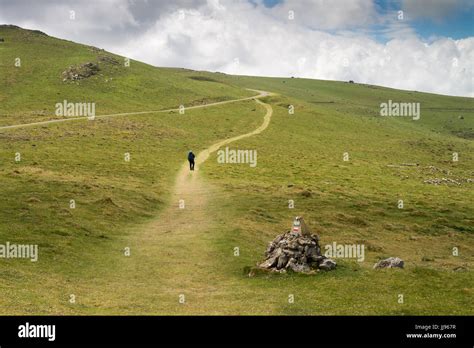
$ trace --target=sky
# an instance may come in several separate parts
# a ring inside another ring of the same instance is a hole
[[[45,32],[49,35],[99,47],[121,55],[157,66],[178,67],[245,75],[296,77],[360,82],[402,89],[422,91],[442,94],[474,97],[473,65],[474,61],[474,0],[172,0],[0,0],[0,24],[12,24]]]

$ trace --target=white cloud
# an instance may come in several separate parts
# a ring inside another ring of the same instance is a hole
[[[12,1],[0,0],[0,23],[12,24],[27,28],[36,29],[44,31],[49,35],[80,42],[103,43],[112,42],[120,38],[120,33],[138,25],[130,10],[130,3],[126,0],[75,1],[71,0],[58,1],[50,0],[39,1],[17,0]]]
[[[182,66],[200,70],[207,70],[238,74],[272,76],[295,76],[320,79],[341,80],[355,80],[359,82],[382,85],[397,88],[424,91],[445,94],[474,96],[472,76],[472,64],[474,53],[474,38],[459,40],[441,38],[427,45],[409,31],[383,44],[363,34],[338,34],[312,30],[300,23],[290,23],[275,16],[275,10],[255,10],[250,4],[244,3],[235,4],[214,2],[191,10],[184,10],[185,18],[180,19],[178,10],[163,16],[142,35],[116,49],[125,55],[159,66]]]
[[[329,30],[347,28],[356,28],[378,23],[381,17],[377,13],[376,8],[373,2],[365,0],[299,0],[297,1],[286,1],[272,8],[269,12],[275,15],[277,18],[289,21],[289,11],[293,11],[294,15],[294,21],[301,25],[301,24],[313,29],[322,29]]]

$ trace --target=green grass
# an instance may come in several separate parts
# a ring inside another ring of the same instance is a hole
[[[129,68],[125,66],[125,58],[121,57],[87,46],[46,36],[35,32],[1,26],[0,33],[5,40],[0,47],[0,74],[2,81],[0,100],[1,104],[0,112],[2,125],[25,123],[54,118],[55,104],[64,100],[71,102],[95,102],[97,115],[134,111],[161,110],[181,105],[190,106],[205,102],[232,99],[239,96],[248,96],[254,94],[240,88],[224,83],[196,80],[181,74],[184,69],[158,69],[131,59]],[[82,64],[88,62],[99,62],[100,72],[87,79],[63,82],[62,74],[69,66]],[[114,57],[120,63],[116,65],[100,61],[99,57],[104,55]],[[15,58],[21,58],[21,67],[15,67]]]
[[[474,177],[473,149],[474,105],[473,98],[460,98],[331,81],[246,77],[177,69],[163,69],[132,61],[130,67],[101,64],[101,74],[75,83],[62,81],[61,74],[68,66],[97,60],[98,52],[88,47],[23,30],[0,26],[0,79],[0,126],[54,119],[54,104],[63,100],[97,102],[97,115],[131,111],[154,110],[250,96],[249,87],[278,93],[265,99],[275,110],[269,128],[261,134],[230,144],[229,148],[254,149],[258,151],[258,166],[218,164],[214,153],[200,170],[210,190],[201,192],[208,198],[207,209],[212,219],[206,234],[163,238],[159,256],[136,255],[141,232],[173,201],[171,186],[189,148],[198,152],[218,140],[249,132],[260,125],[265,111],[250,101],[187,111],[185,115],[162,113],[82,121],[29,128],[0,131],[0,242],[40,244],[40,259],[36,264],[25,260],[0,260],[0,306],[2,314],[198,314],[393,315],[472,315],[473,285],[473,184],[462,180]],[[366,247],[366,261],[338,260],[338,270],[313,276],[296,275],[246,276],[243,269],[261,260],[268,241],[289,228],[293,217],[301,214],[321,239],[321,243],[363,243]],[[388,100],[421,103],[421,120],[378,116],[380,103]],[[380,257],[399,256],[407,263],[404,270],[371,270]],[[427,179],[444,177],[463,181],[459,186],[424,184]],[[191,262],[174,269],[167,264],[184,261],[174,257],[180,249]],[[123,258],[123,245],[132,245],[132,261]],[[180,290],[187,293],[186,306],[176,302]],[[77,294],[77,304],[68,303],[70,293]],[[22,59],[21,69],[13,66],[15,56]],[[14,162],[15,152],[21,152],[22,162]],[[459,152],[459,162],[452,162],[452,152]],[[296,303],[288,304],[288,294],[294,294]],[[295,115],[288,115],[288,105],[295,106]],[[397,209],[397,200],[404,199],[404,209]],[[76,209],[69,209],[70,198],[76,200]],[[459,247],[459,256],[452,256],[452,247]],[[131,162],[124,162],[125,152],[131,153]],[[295,200],[295,209],[288,209],[289,199]],[[240,257],[233,256],[234,247],[240,248]],[[349,152],[350,161],[343,161],[343,152]],[[399,293],[404,295],[404,304],[397,303]],[[415,162],[419,166],[397,166]]]

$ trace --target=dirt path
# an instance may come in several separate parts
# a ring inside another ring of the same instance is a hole
[[[169,206],[163,210],[155,220],[143,226],[138,226],[127,235],[124,245],[130,247],[132,256],[127,258],[121,257],[112,267],[113,271],[96,278],[88,287],[88,296],[94,307],[103,309],[105,313],[130,314],[206,314],[219,313],[220,309],[215,307],[215,299],[232,293],[232,286],[219,270],[219,264],[216,260],[213,243],[220,232],[221,225],[213,218],[213,209],[217,201],[215,197],[222,197],[214,186],[200,176],[199,168],[209,157],[214,152],[224,145],[262,133],[269,126],[273,111],[271,106],[255,98],[256,102],[264,107],[266,112],[261,125],[251,132],[216,142],[196,156],[196,165],[194,173],[190,171],[187,161],[181,166],[176,178]],[[185,295],[186,307],[179,303],[178,298]],[[105,299],[103,292],[105,288],[111,289]],[[260,96],[269,95],[264,92],[260,92]],[[180,200],[184,207],[180,207]]]
[[[259,127],[251,132],[219,141],[199,153],[196,157],[195,172],[190,172],[188,163],[184,162],[178,173],[172,195],[174,203],[161,214],[158,220],[150,225],[142,235],[151,255],[158,259],[164,256],[161,260],[166,260],[167,256],[169,261],[167,273],[160,276],[167,292],[171,292],[175,295],[180,291],[196,296],[200,294],[204,296],[216,286],[209,277],[208,270],[215,266],[212,253],[209,249],[208,238],[212,238],[212,231],[215,226],[212,211],[208,205],[208,200],[216,193],[214,188],[199,175],[199,168],[210,156],[214,152],[223,146],[236,141],[259,134],[269,126],[273,111],[270,105],[255,99],[257,103],[264,106],[266,111],[263,122]],[[184,204],[184,208],[180,210],[179,201]],[[153,246],[157,247],[153,252]]]
[[[199,153],[196,157],[195,172],[190,172],[188,162],[184,162],[178,173],[173,193],[178,209],[180,199],[184,205],[184,209],[180,209],[186,214],[182,214],[185,218],[181,225],[187,225],[190,220],[190,226],[195,230],[202,229],[206,226],[206,222],[211,220],[209,216],[206,216],[206,197],[211,194],[210,189],[199,176],[199,168],[209,157],[214,152],[223,146],[236,141],[259,134],[267,128],[270,122],[273,111],[270,105],[255,99],[256,102],[264,106],[266,110],[263,122],[259,127],[251,132],[219,141]],[[172,230],[174,226],[179,222],[175,219],[180,215],[176,215],[176,206],[162,215],[160,221],[165,221],[169,226],[160,225],[161,228]],[[197,221],[201,224],[193,223]]]
[[[6,126],[1,126],[0,131],[3,130],[23,128],[31,127],[50,124],[57,123],[88,120],[88,116],[83,116],[79,117],[72,117],[60,119],[56,119],[45,121],[14,125]],[[185,111],[186,110],[201,108],[231,103],[265,97],[271,94],[269,92],[250,89],[246,89],[255,92],[259,92],[259,94],[255,96],[212,103],[188,107],[185,107]],[[156,113],[164,113],[174,111],[179,111],[179,108],[172,109],[160,110],[148,111],[144,111],[121,113],[112,114],[100,115],[95,116],[95,119],[124,116],[138,115]]]

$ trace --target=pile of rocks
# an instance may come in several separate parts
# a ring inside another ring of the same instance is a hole
[[[388,268],[393,268],[397,267],[400,268],[404,268],[404,261],[401,259],[397,257],[389,257],[389,258],[382,260],[381,260],[375,264],[373,268],[375,269]]]
[[[89,62],[76,66],[71,66],[66,70],[62,72],[63,81],[71,80],[72,81],[84,79],[96,74],[100,71],[98,64],[90,62]]]
[[[294,221],[292,230],[278,236],[269,244],[265,254],[265,260],[257,266],[258,268],[275,272],[284,273],[288,270],[300,273],[315,273],[318,269],[331,270],[336,267],[336,262],[322,255],[318,236],[310,232],[302,217],[296,217]]]

